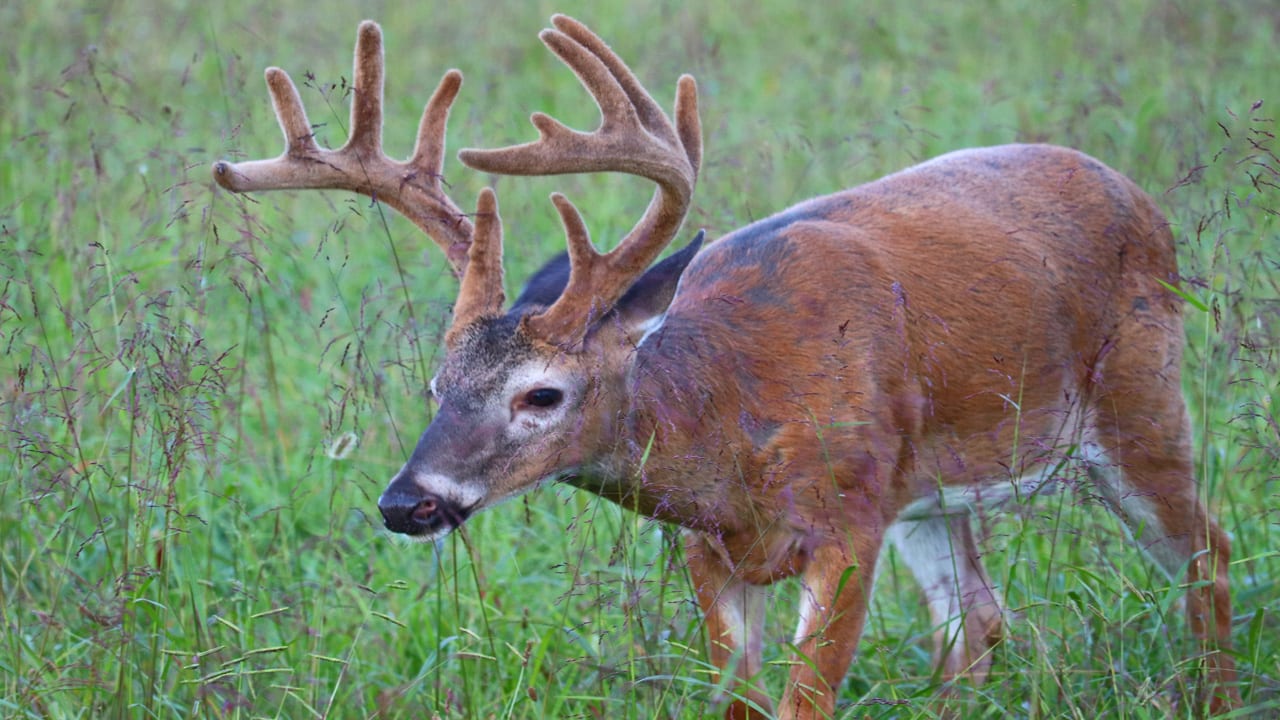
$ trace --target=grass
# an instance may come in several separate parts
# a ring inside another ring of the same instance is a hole
[[[0,717],[701,718],[715,692],[674,531],[567,488],[551,488],[473,519],[466,532],[435,548],[403,545],[381,532],[375,500],[431,417],[424,393],[455,289],[439,252],[407,222],[358,197],[304,193],[234,197],[214,188],[208,165],[217,158],[274,156],[280,149],[260,70],[275,63],[293,72],[323,141],[341,143],[354,27],[367,14],[387,28],[387,142],[393,155],[407,154],[421,108],[441,71],[456,65],[468,75],[449,132],[450,147],[491,146],[532,138],[525,116],[539,108],[581,127],[593,123],[590,100],[534,38],[553,10],[580,16],[611,42],[660,98],[669,98],[679,71],[699,77],[708,154],[689,227],[706,227],[711,238],[802,199],[862,182],[949,149],[1025,139],[1075,145],[1127,173],[1159,199],[1175,226],[1189,307],[1186,392],[1197,431],[1202,490],[1234,541],[1235,640],[1247,717],[1272,717],[1280,707],[1280,560],[1273,537],[1280,475],[1280,201],[1275,112],[1280,102],[1280,12],[1269,0],[1039,3],[1020,0],[943,4],[876,0],[846,4],[543,2],[414,5],[284,1],[270,5],[9,3],[0,7],[0,49],[9,70],[0,82],[0,434]],[[1117,523],[1081,493],[1045,497],[983,523],[987,562],[1019,620],[1011,625],[990,685],[959,690],[949,709],[963,717],[1161,718],[1192,713],[1180,700],[1189,667],[1178,590],[1130,547]],[[844,688],[845,717],[933,717],[929,621],[906,571],[889,555],[858,662]],[[562,188],[585,210],[596,237],[619,237],[650,196],[643,183],[619,177],[484,178],[449,160],[444,171],[463,207],[484,183],[496,183],[509,227],[508,276],[517,284],[563,242],[545,195]],[[780,587],[769,632],[786,639],[794,589]]]

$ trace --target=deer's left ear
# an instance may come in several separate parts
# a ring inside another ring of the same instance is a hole
[[[633,284],[617,303],[615,310],[618,322],[630,335],[643,334],[652,321],[664,313],[672,300],[683,272],[700,249],[705,233],[700,230],[689,244],[679,251],[651,267]]]

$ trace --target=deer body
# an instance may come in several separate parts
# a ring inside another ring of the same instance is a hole
[[[646,480],[662,476],[662,457],[676,458],[668,486],[693,485],[691,495],[733,503],[710,511],[712,518],[753,518],[749,508],[769,501],[758,491],[794,475],[832,476],[838,464],[847,478],[883,466],[862,490],[891,522],[904,505],[945,485],[1004,484],[1049,456],[1045,448],[1071,438],[1086,403],[1095,401],[1123,320],[1137,322],[1159,337],[1160,351],[1144,368],[1111,368],[1151,384],[1155,372],[1178,385],[1180,305],[1158,282],[1177,278],[1171,239],[1159,210],[1126,179],[1078,152],[1047,146],[1008,146],[958,152],[862,187],[811,201],[723,237],[693,259],[660,325],[638,346],[626,398],[634,398],[631,445],[649,450],[647,465],[633,471]],[[799,470],[794,452],[808,445],[827,454],[818,466]],[[669,518],[687,526],[702,527],[696,512],[676,512]],[[1048,216],[1042,197],[1071,209]]]
[[[1030,492],[1064,460],[1101,475],[1115,475],[1123,456],[1125,478],[1102,479],[1099,489],[1176,574],[1208,533],[1190,476],[1190,433],[1180,394],[1181,302],[1158,282],[1176,282],[1177,269],[1167,222],[1148,197],[1124,177],[1079,152],[1048,146],[1007,146],[957,152],[861,187],[805,203],[714,241],[690,263],[659,327],[650,329],[628,362],[629,375],[612,397],[588,404],[586,427],[617,427],[621,435],[582,442],[604,458],[587,466],[610,477],[581,484],[642,513],[691,528],[688,547],[696,586],[706,582],[712,643],[762,632],[745,626],[746,599],[727,606],[721,597],[728,582],[749,597],[754,587],[801,574],[812,605],[840,607],[845,615],[815,613],[801,621],[796,642],[819,636],[829,645],[810,644],[824,678],[806,677],[809,665],[797,664],[792,686],[835,687],[846,673],[883,539],[895,536],[908,564],[925,571],[926,589],[947,608],[972,610],[969,627],[939,641],[949,673],[985,672],[1001,618],[997,596],[977,561],[965,519],[970,505]],[[850,567],[858,572],[838,598],[829,594]],[[931,523],[943,540],[918,548]],[[759,650],[742,665],[749,675],[760,668]],[[952,550],[973,563],[954,573]],[[833,622],[848,625],[843,638],[825,630]],[[1225,553],[1226,539],[1213,528],[1214,548]],[[939,610],[934,620],[943,628],[952,615]],[[1213,607],[1226,602],[1223,578]]]
[[[687,212],[702,154],[693,79],[681,78],[673,125],[604,42],[577,22],[557,15],[542,40],[578,74],[603,110],[602,128],[585,135],[535,113],[540,141],[502,150],[461,152],[464,163],[506,174],[621,171],[648,177],[659,187],[645,216],[612,253],[596,253],[579,214],[563,196],[552,197],[566,227],[569,253],[540,270],[509,309],[504,307],[501,227],[494,193],[482,191],[473,227],[445,194],[439,179],[444,121],[462,76],[448,72],[425,112],[418,146],[409,164],[387,161],[380,151],[381,40],[375,24],[362,25],[357,50],[353,136],[340,152],[317,149],[289,78],[274,68],[267,75],[289,147],[278,160],[215,166],[215,177],[230,190],[338,186],[379,197],[413,185],[395,204],[439,243],[462,280],[446,355],[430,387],[441,409],[378,503],[389,529],[425,540],[440,539],[474,513],[546,482],[565,480],[642,513],[686,528],[686,558],[706,623],[713,664],[735,673],[739,695],[725,714],[737,718],[775,709],[759,686],[766,585],[798,575],[802,587],[796,635],[797,658],[777,712],[781,718],[828,718],[859,641],[881,548],[895,544],[920,583],[933,617],[941,676],[985,680],[1004,620],[998,592],[983,568],[970,525],[970,508],[1034,492],[1055,477],[1085,477],[1170,575],[1186,573],[1190,631],[1206,642],[1210,708],[1223,711],[1238,702],[1229,645],[1228,542],[1198,499],[1192,473],[1189,421],[1180,388],[1183,331],[1172,235],[1152,200],[1123,176],[1080,152],[1046,145],[1016,145],[956,152],[853,189],[806,202],[699,247],[700,240],[651,267]]]

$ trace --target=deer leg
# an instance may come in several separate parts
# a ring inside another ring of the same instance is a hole
[[[800,616],[796,639],[798,657],[794,660],[778,717],[782,720],[814,720],[834,717],[835,701],[840,686],[852,662],[864,624],[882,538],[875,521],[855,522],[849,526],[857,528],[856,536],[817,547],[812,553],[801,577]]]
[[[711,539],[699,533],[687,532],[685,536],[686,559],[695,592],[704,616],[712,664],[723,672],[731,670],[735,673],[735,692],[764,711],[758,711],[744,700],[734,700],[726,710],[725,720],[746,720],[750,718],[767,718],[772,712],[772,701],[752,682],[761,670],[766,588],[748,584],[734,574],[721,551]]]
[[[1241,704],[1234,663],[1230,655],[1231,608],[1228,571],[1230,555],[1229,541],[1200,500],[1193,472],[1190,423],[1179,385],[1180,348],[1121,346],[1110,364],[1120,368],[1137,367],[1144,372],[1113,373],[1104,379],[1105,394],[1098,399],[1091,425],[1097,442],[1089,473],[1112,510],[1124,521],[1137,543],[1173,580],[1185,573],[1188,588],[1186,606],[1190,632],[1204,645],[1207,682],[1201,689],[1213,714],[1223,713]]]
[[[1092,478],[1114,512],[1124,521],[1137,544],[1174,580],[1185,573],[1187,585],[1186,609],[1190,632],[1203,643],[1208,684],[1203,689],[1211,712],[1218,715],[1240,705],[1234,662],[1226,651],[1230,646],[1231,605],[1228,573],[1230,554],[1229,541],[1197,496],[1189,459],[1153,456],[1148,444],[1130,441],[1107,450],[1108,459],[1090,468]]]
[[[992,662],[992,648],[1002,639],[1003,611],[1000,598],[984,568],[974,539],[968,511],[953,511],[923,518],[899,521],[889,528],[888,536],[914,575],[926,598],[934,631],[936,656],[942,679],[948,681],[961,676],[969,676],[976,685],[986,681]]]

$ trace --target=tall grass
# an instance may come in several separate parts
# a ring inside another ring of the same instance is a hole
[[[552,11],[574,13],[607,38],[661,98],[683,70],[699,77],[708,154],[690,222],[715,236],[802,199],[862,182],[949,149],[1025,139],[1075,145],[1127,173],[1156,196],[1176,227],[1190,317],[1185,389],[1195,421],[1202,492],[1234,539],[1235,641],[1248,717],[1280,713],[1280,563],[1273,538],[1280,476],[1280,171],[1273,118],[1280,101],[1280,9],[1268,0],[1143,2],[830,3],[374,3],[284,0],[270,5],[9,3],[0,7],[0,51],[9,70],[0,81],[0,566],[0,715],[7,717],[701,717],[717,696],[673,530],[568,489],[549,489],[476,518],[465,532],[435,548],[403,545],[380,531],[375,499],[432,416],[424,395],[455,288],[441,256],[410,224],[361,198],[310,193],[233,197],[214,188],[208,166],[215,158],[271,156],[280,150],[260,71],[272,63],[292,71],[324,143],[343,142],[353,28],[366,15],[385,24],[388,62],[387,145],[406,155],[422,105],[443,69],[459,66],[468,76],[448,134],[451,146],[493,146],[532,138],[525,115],[539,108],[581,127],[594,123],[589,99],[534,38]],[[988,565],[1020,619],[1011,625],[990,685],[959,688],[947,708],[964,717],[1164,718],[1193,712],[1184,696],[1190,651],[1173,584],[1131,548],[1118,524],[1084,494],[1065,492],[983,520]],[[929,622],[906,572],[890,554],[857,665],[843,691],[844,717],[933,717]],[[650,189],[627,178],[493,179],[448,161],[446,178],[464,207],[483,183],[497,183],[509,229],[509,276],[517,283],[563,242],[545,194],[562,188],[585,209],[596,237],[618,237],[642,210]],[[780,585],[769,633],[784,641],[794,590]],[[775,693],[786,668],[772,668]]]

